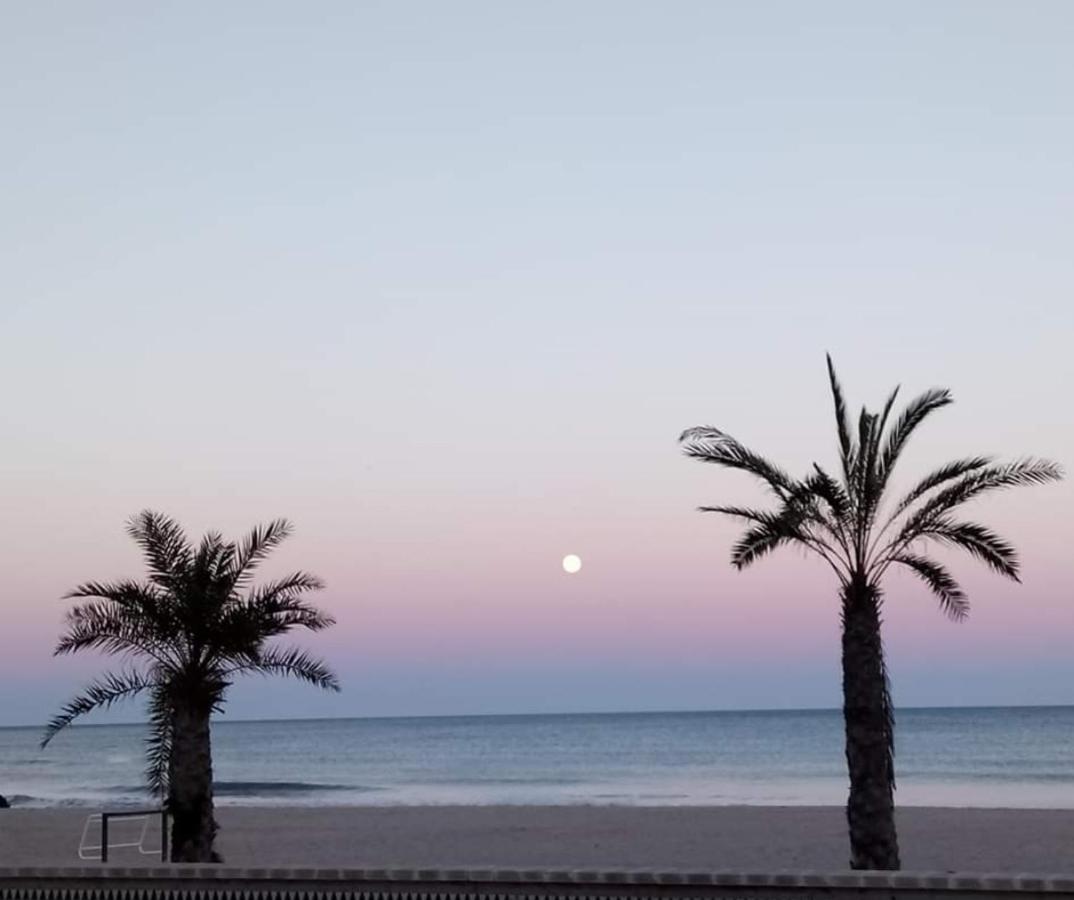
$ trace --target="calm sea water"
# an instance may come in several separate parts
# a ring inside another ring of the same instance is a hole
[[[217,798],[221,804],[332,805],[369,804],[631,804],[635,805],[842,804],[846,794],[841,715],[838,711],[742,712],[569,715],[235,722],[219,719],[213,730]],[[1074,707],[901,710],[898,716],[898,803],[914,805],[1037,807],[1074,808]],[[19,806],[144,804],[141,782],[141,725],[78,726],[61,735],[44,751],[37,750],[40,728],[0,728],[0,791]]]

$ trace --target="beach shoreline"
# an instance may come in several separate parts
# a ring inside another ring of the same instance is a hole
[[[719,806],[715,807],[545,806],[439,806],[241,807],[218,808],[219,848],[227,864],[245,866],[585,869],[725,871],[847,871],[849,850],[842,807]],[[897,810],[904,869],[943,872],[1074,872],[1074,814],[1070,810],[910,807]],[[76,853],[89,809],[7,809],[0,812],[0,866],[84,865]],[[113,851],[111,862],[121,865],[154,865],[157,859],[131,850]]]

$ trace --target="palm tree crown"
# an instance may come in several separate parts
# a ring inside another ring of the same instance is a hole
[[[924,581],[937,597],[944,612],[957,621],[966,617],[969,607],[965,594],[945,566],[924,554],[922,546],[929,541],[965,550],[1004,576],[1018,581],[1019,565],[1015,547],[987,527],[957,518],[955,512],[965,503],[991,490],[1056,481],[1063,475],[1057,463],[1029,458],[1001,464],[988,457],[976,456],[949,462],[927,475],[887,510],[883,504],[892,473],[913,432],[931,413],[953,402],[947,389],[930,389],[910,402],[893,420],[891,414],[899,389],[892,392],[879,415],[863,408],[853,431],[831,357],[827,360],[838,434],[840,471],[836,477],[815,463],[809,476],[798,480],[719,429],[704,426],[687,429],[679,439],[687,456],[757,476],[775,494],[778,504],[774,511],[732,506],[703,506],[701,511],[721,513],[748,522],[748,528],[732,549],[732,564],[740,570],[783,544],[799,544],[824,559],[845,586],[858,580],[875,585],[892,565],[903,565]]]
[[[128,667],[95,680],[48,723],[42,747],[77,717],[148,691],[151,729],[147,749],[147,780],[154,793],[167,794],[174,724],[179,707],[219,712],[231,681],[243,673],[292,676],[328,690],[339,691],[337,677],[322,663],[297,648],[269,646],[268,641],[296,627],[320,631],[335,621],[305,601],[302,596],[323,586],[316,576],[299,571],[256,587],[251,582],[258,564],[291,533],[291,525],[283,518],[253,529],[241,542],[226,542],[218,533],[210,532],[195,547],[174,520],[147,510],[128,521],[127,531],[143,550],[148,572],[147,581],[85,582],[66,596],[84,600],[67,612],[66,629],[55,650],[56,656],[93,648],[126,659]]]

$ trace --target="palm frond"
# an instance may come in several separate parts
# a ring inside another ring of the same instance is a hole
[[[901,386],[896,386],[891,393],[886,401],[881,414],[878,420],[878,426],[876,430],[875,440],[877,449],[876,451],[879,456],[879,443],[885,433],[892,408],[900,392]]]
[[[807,480],[793,485],[780,510],[772,511],[729,505],[698,507],[701,512],[713,512],[753,523],[754,527],[748,530],[732,548],[732,564],[741,569],[785,543],[797,542],[824,558],[842,578],[840,567],[847,568],[845,553],[846,542],[840,525],[834,516],[827,515],[818,503],[811,482]]]
[[[743,520],[761,523],[767,522],[772,518],[774,514],[767,511],[735,506],[700,506],[697,511],[704,512],[712,512]]]
[[[304,592],[320,589],[323,585],[320,579],[310,573],[296,572],[251,590],[249,596],[243,599],[234,599],[221,610],[212,630],[206,637],[205,661],[215,664],[225,664],[230,660],[257,653],[267,640],[297,627],[319,632],[334,624],[334,618],[303,599]]]
[[[1057,464],[1046,460],[1024,459],[1012,463],[978,468],[962,476],[952,484],[936,493],[907,518],[897,540],[912,540],[915,533],[930,526],[932,521],[949,513],[959,506],[986,492],[1018,486],[1038,485],[1061,479],[1063,469]]]
[[[323,589],[325,583],[315,575],[299,571],[268,583],[251,591],[246,606],[265,622],[272,620],[284,630],[293,626],[300,626],[315,632],[335,624],[334,618],[301,599],[302,594]]]
[[[762,480],[781,498],[793,489],[794,481],[789,475],[777,466],[743,445],[731,436],[711,426],[699,426],[685,430],[679,438],[685,454],[701,461],[747,472]]]
[[[291,676],[326,690],[337,692],[341,690],[337,676],[326,664],[298,648],[268,648],[225,670],[225,674],[249,673]]]
[[[118,702],[131,698],[152,685],[151,677],[139,671],[132,670],[127,672],[110,673],[90,683],[81,694],[68,702],[56,716],[52,718],[46,727],[40,747],[45,747],[57,733],[68,726],[77,718],[99,708],[108,708]]]
[[[145,654],[163,663],[176,661],[175,648],[171,639],[173,631],[167,612],[161,609],[156,598],[138,585],[131,584],[105,585],[89,582],[69,593],[68,597],[98,597],[75,606],[66,613],[66,630],[57,643],[53,655],[62,655],[86,649],[98,649],[112,655],[131,654]]]
[[[908,440],[917,427],[933,412],[953,402],[950,392],[946,389],[930,389],[912,400],[903,410],[892,426],[878,463],[878,467],[882,484],[886,482]]]
[[[251,577],[258,564],[262,561],[278,546],[292,534],[293,528],[288,519],[280,518],[261,526],[255,526],[242,541],[238,548],[231,571],[232,583],[236,586],[243,584]]]
[[[854,492],[861,522],[867,522],[875,507],[880,494],[876,468],[877,449],[880,445],[880,431],[876,426],[879,421],[875,413],[861,406],[861,414],[858,418],[858,458],[854,473]]]
[[[747,530],[732,548],[731,561],[735,568],[742,570],[760,558],[785,544],[797,541],[804,544],[808,544],[806,537],[798,530],[778,521],[759,524]]]
[[[862,516],[866,531],[871,527],[873,519],[882,499],[886,478],[882,464],[881,443],[893,405],[899,393],[899,387],[896,387],[889,396],[880,414],[869,414],[868,419],[868,449],[862,453],[865,462],[862,473]]]
[[[293,628],[300,627],[314,632],[324,630],[334,625],[336,621],[333,616],[299,600],[291,600],[284,603],[280,603],[279,607],[273,614],[274,619],[281,634]]]
[[[177,579],[188,566],[193,550],[181,526],[174,520],[160,513],[145,509],[127,522],[127,533],[142,549],[151,582],[165,588],[174,588]]]
[[[814,473],[807,478],[805,483],[810,491],[825,502],[835,519],[842,527],[849,519],[852,512],[851,500],[843,486],[839,483],[819,465],[814,464]]]
[[[177,633],[178,624],[174,614],[172,592],[152,583],[145,584],[129,580],[114,582],[85,582],[64,595],[64,599],[88,599],[95,602],[101,601],[116,618],[137,623],[141,633],[161,647],[171,644]],[[68,614],[69,619],[81,608],[86,608],[86,604],[81,604]]]
[[[136,618],[118,615],[112,610],[99,608],[96,604],[88,603],[70,610],[67,615],[67,630],[59,639],[54,650],[56,656],[69,654],[88,649],[96,649],[110,655],[136,655],[143,654],[161,662],[169,661],[168,648],[160,643],[153,634],[148,632],[144,623]]]
[[[841,386],[838,380],[830,354],[826,354],[827,366],[831,390],[833,398],[838,437],[840,446],[840,456],[845,480],[849,484],[852,470],[854,463],[855,449],[851,435],[846,402]]]
[[[855,531],[854,520],[855,506],[845,488],[822,468],[814,463],[814,472],[803,481],[803,489],[808,492],[815,507],[808,517],[814,524],[818,524],[837,546],[829,556],[839,563],[835,566],[840,579],[853,568],[855,555],[854,548]],[[844,572],[838,572],[841,566]]]
[[[186,579],[176,598],[180,617],[184,623],[184,629],[193,639],[193,644],[200,645],[210,640],[220,615],[232,596],[232,586],[229,580],[219,578],[219,560],[226,547],[222,534],[210,530],[201,539],[189,565]]]
[[[962,621],[967,618],[969,611],[969,604],[966,596],[956,581],[942,565],[925,557],[910,553],[904,553],[891,560],[909,568],[922,580],[927,584],[939,600],[942,611],[955,621]]]
[[[262,604],[278,600],[285,600],[305,593],[323,590],[325,585],[322,579],[315,575],[302,571],[298,571],[267,583],[249,592],[251,602]]]
[[[157,684],[153,689],[148,708],[148,732],[145,742],[146,761],[145,776],[150,793],[164,801],[168,795],[170,779],[170,767],[172,747],[173,707],[167,685]]]
[[[962,549],[984,562],[994,570],[1015,581],[1019,581],[1019,565],[1016,550],[1013,545],[991,530],[979,524],[967,522],[955,522],[948,519],[943,519],[936,522],[928,529],[921,532],[921,537],[933,539]]]
[[[204,534],[194,554],[191,566],[193,571],[207,580],[212,581],[218,576],[220,559],[226,552],[227,546],[221,533],[214,531],[209,531]]]
[[[934,489],[954,479],[983,468],[993,462],[992,457],[978,456],[953,461],[945,464],[927,475],[898,502],[892,514],[892,519],[904,512],[916,501]]]
[[[129,579],[112,582],[89,581],[82,583],[70,591],[63,595],[63,599],[93,599],[106,600],[122,607],[140,611],[147,606],[153,607],[159,599],[153,586],[145,585]]]

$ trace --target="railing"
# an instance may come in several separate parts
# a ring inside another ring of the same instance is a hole
[[[193,865],[146,868],[0,868],[0,900],[325,900],[574,900],[731,900],[880,900],[884,898],[915,900],[1013,900],[1074,898],[1074,876],[964,875],[920,873],[736,873],[363,869],[319,869],[305,868],[247,869],[216,865]]]

